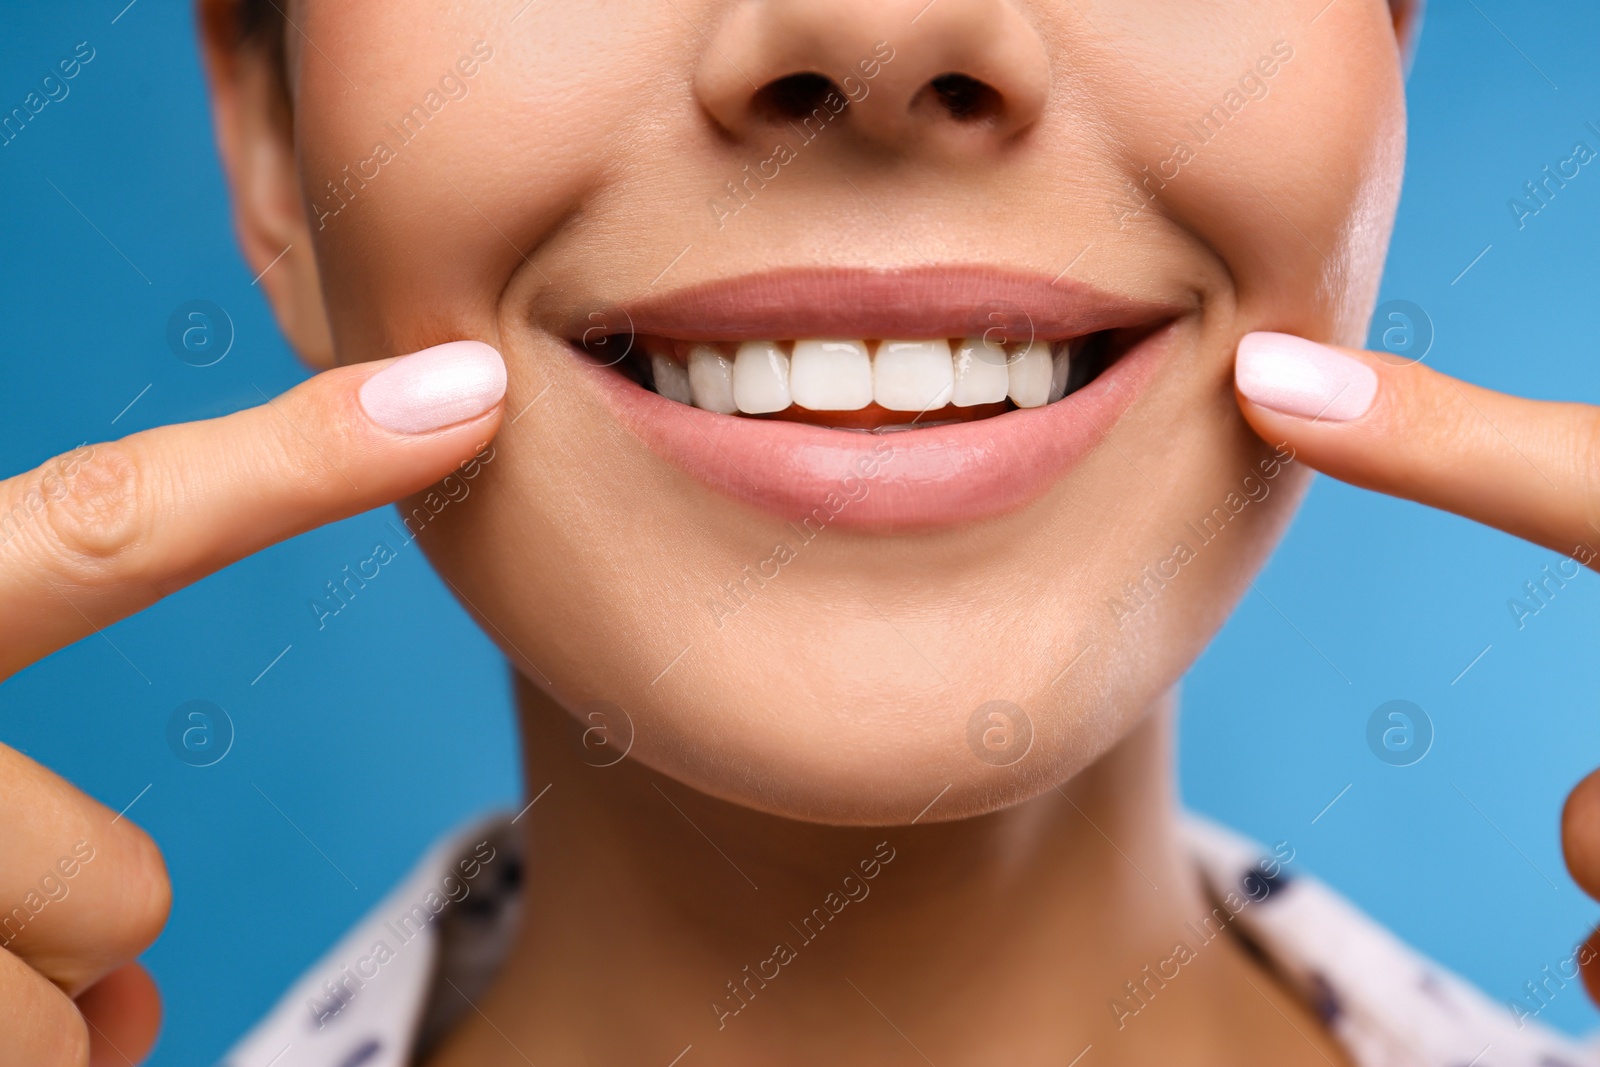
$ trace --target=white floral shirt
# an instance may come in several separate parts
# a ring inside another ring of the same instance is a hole
[[[222,1060],[224,1067],[407,1067],[428,1055],[486,989],[508,948],[516,924],[522,868],[514,834],[503,816],[470,827],[433,848],[408,877],[297,981],[271,1010]],[[1218,907],[1215,923],[1229,922],[1324,1021],[1358,1067],[1600,1067],[1600,1044],[1576,1042],[1496,1003],[1457,977],[1426,961],[1323,884],[1298,874],[1254,844],[1204,819],[1190,818],[1186,827],[1191,848]],[[1112,1006],[1125,1020],[1160,991],[1160,966],[1184,962],[1167,960]]]

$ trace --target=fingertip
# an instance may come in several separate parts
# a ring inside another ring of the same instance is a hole
[[[76,999],[77,1007],[89,1025],[90,1067],[125,1067],[129,1064],[142,1062],[152,1049],[159,1034],[162,1018],[162,1005],[159,990],[152,976],[138,963],[130,963],[112,972]]]
[[[1379,376],[1369,365],[1339,349],[1290,334],[1266,331],[1247,333],[1236,346],[1235,385],[1240,397],[1270,412],[1316,422],[1347,422],[1361,417],[1371,408],[1379,387]]]
[[[1600,770],[1586,776],[1569,793],[1563,806],[1560,829],[1564,859],[1570,875],[1588,895],[1600,897]]]
[[[506,391],[507,375],[504,359],[494,347],[477,340],[459,340],[436,345],[396,359],[364,381],[357,394],[366,416],[383,429],[402,434],[421,434],[443,429],[481,416],[499,405]]]
[[[140,952],[154,943],[164,929],[170,916],[173,900],[172,884],[164,855],[154,837],[141,827],[133,826],[137,833],[133,841],[133,855],[120,869],[125,890],[126,913],[128,920],[128,935]]]
[[[1579,947],[1577,955],[1579,968],[1586,991],[1593,1002],[1600,1006],[1600,927],[1596,927],[1585,942]]]

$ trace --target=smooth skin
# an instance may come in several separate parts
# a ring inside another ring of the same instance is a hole
[[[1247,331],[1272,328],[1347,342],[1365,330],[1400,175],[1399,51],[1385,4],[1344,0],[1308,28],[1312,6],[1251,0],[1191,10],[1155,2],[1016,4],[942,0],[907,34],[915,4],[767,0],[702,37],[726,2],[620,3],[602,38],[578,5],[535,5],[514,29],[499,4],[292,3],[289,101],[271,65],[236,44],[222,0],[202,5],[219,134],[246,256],[258,271],[292,248],[263,280],[290,341],[313,367],[344,363],[256,411],[100,446],[27,533],[0,546],[0,644],[8,673],[274,540],[422,489],[495,432],[500,413],[415,438],[376,431],[350,401],[377,359],[466,336],[505,352],[517,411],[551,385],[550,402],[510,433],[483,490],[428,550],[507,644],[528,649],[566,697],[611,696],[640,710],[636,757],[602,773],[571,758],[569,720],[548,691],[520,687],[528,780],[556,784],[525,829],[532,853],[560,857],[530,878],[528,922],[503,978],[434,1063],[669,1062],[683,1027],[766,938],[887,837],[898,852],[852,929],[695,1055],[695,1062],[923,1062],[882,1020],[885,1014],[943,1062],[1068,1062],[1092,1040],[1096,1063],[1324,1063],[1341,1055],[1304,1006],[1232,940],[1220,940],[1125,1033],[1114,1032],[1104,1002],[1206,905],[1174,831],[1168,687],[1198,652],[1286,520],[1295,491],[1287,484],[1239,536],[1200,560],[1135,641],[1111,632],[1075,673],[1067,698],[1049,686],[1107,592],[1169,545],[1167,532],[1211,505],[1268,446],[1286,441],[1304,463],[1380,490],[1453,508],[1570,553],[1596,501],[1593,410],[1498,397],[1417,369],[1384,368],[1376,403],[1363,417],[1334,426],[1236,406],[1227,389],[1234,346]],[[642,290],[686,246],[674,280],[770,267],[774,251],[888,264],[977,258],[1054,274],[1094,238],[1073,276],[1140,295],[1193,298],[1183,350],[1102,449],[1044,500],[971,538],[833,539],[721,640],[644,698],[703,593],[771,541],[769,525],[662,472],[599,414],[551,321],[573,311],[541,279],[560,278],[577,310]],[[18,899],[78,840],[93,840],[97,857],[0,957],[0,1064],[117,1063],[143,1055],[159,1025],[154,989],[128,964],[157,933],[169,905],[165,875],[148,838],[43,769],[10,752],[1,771],[0,900]],[[770,141],[722,59],[763,80],[819,58],[853,62],[887,31],[899,53],[865,107],[721,232],[701,201]],[[306,206],[450,65],[487,24],[497,56],[413,149],[323,229]],[[1294,37],[1295,60],[1157,201],[1114,230],[1106,207],[1281,31]],[[1023,132],[1010,142],[904,117],[927,75],[1015,55],[992,75]],[[1041,749],[1011,776],[978,763],[940,727],[1016,683],[1037,720]],[[840,657],[883,636],[842,580],[858,583],[963,685],[908,693],[923,667],[895,645],[868,660]],[[1591,778],[1569,800],[1563,841],[1578,884],[1600,891],[1600,786]],[[1,485],[7,507],[48,476],[49,466]],[[752,893],[689,822],[735,857],[760,890]],[[1038,578],[1061,544],[1072,546],[1072,572]],[[926,821],[905,826],[945,782],[960,780]],[[641,513],[675,536],[639,538]],[[1163,482],[1146,493],[1125,461]]]

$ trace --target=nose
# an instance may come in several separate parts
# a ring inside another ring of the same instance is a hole
[[[839,123],[887,147],[902,150],[941,140],[985,147],[1010,139],[1039,119],[1050,87],[1050,59],[1039,35],[1011,0],[740,0],[709,39],[695,75],[695,89],[702,106],[720,126],[736,137],[751,137],[772,126],[791,126],[809,140],[821,130]]]

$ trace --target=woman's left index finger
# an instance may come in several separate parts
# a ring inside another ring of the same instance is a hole
[[[1266,440],[1289,443],[1301,461],[1342,481],[1450,511],[1568,555],[1585,566],[1600,566],[1600,408],[1578,403],[1533,401],[1477,387],[1414,363],[1397,364],[1379,354],[1321,344],[1288,334],[1260,332],[1247,335],[1238,345],[1234,383],[1246,421]]]

